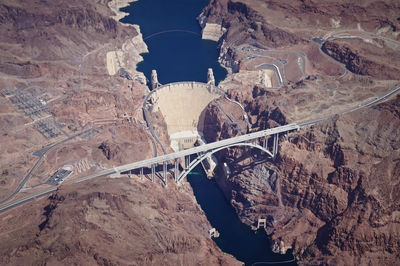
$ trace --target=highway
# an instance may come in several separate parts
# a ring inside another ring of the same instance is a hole
[[[53,144],[34,153],[35,154],[39,156],[38,160],[32,168],[31,168],[22,181],[17,187],[14,192],[11,193],[7,198],[0,200],[0,204],[2,204],[8,201],[14,197],[14,196],[20,192],[20,191],[25,185],[34,171],[36,170],[38,166],[40,166],[45,157],[46,153],[48,152],[57,146],[66,142],[78,136],[80,136],[84,134],[89,132],[91,129],[81,132],[76,134],[58,142]]]
[[[276,134],[297,130],[303,127],[311,126],[317,123],[330,118],[335,115],[348,113],[359,109],[369,107],[377,104],[400,92],[400,83],[393,88],[393,89],[369,102],[332,115],[325,116],[320,118],[309,120],[282,126],[264,130],[239,136],[199,146],[185,150],[172,153],[144,160],[107,169],[91,175],[65,182],[63,184],[70,184],[77,183],[103,176],[107,176],[112,174],[124,172],[134,169],[144,168],[167,161],[171,161],[186,156],[194,154],[200,154],[210,150],[225,147],[237,143],[244,142]],[[0,206],[0,213],[42,196],[46,195],[56,190],[58,188],[54,187],[35,194]],[[84,133],[82,132],[58,143],[53,144],[52,148],[68,140]],[[38,164],[38,162],[29,172],[24,180],[26,182],[30,175]],[[12,196],[15,196],[23,186],[21,182],[18,191],[14,192]]]
[[[134,169],[144,168],[167,161],[171,161],[186,156],[205,152],[209,150],[231,145],[237,143],[243,142],[280,133],[296,130],[300,128],[296,123],[265,130],[244,135],[211,143],[181,151],[176,152],[156,157],[141,161],[110,168],[88,176],[65,182],[63,184],[70,184],[82,182],[94,178],[128,171]],[[57,186],[40,192],[35,194],[0,206],[0,213],[20,205],[26,202],[48,194],[56,190]],[[44,154],[29,172],[24,180],[13,193],[7,199],[15,196],[25,184],[32,172],[33,172],[43,159]],[[53,145],[52,148],[68,140],[66,139]],[[80,134],[75,135],[69,138],[75,137]]]
[[[362,37],[350,34],[357,34],[367,35],[372,39],[376,38],[379,39],[383,40],[388,43],[392,44],[394,47],[391,48],[395,49],[399,49],[400,47],[400,42],[393,39],[382,36],[371,32],[367,32],[363,30],[355,29],[348,29],[344,30],[333,30],[335,31],[329,33],[322,37],[322,39],[326,40],[340,38],[354,39],[359,38],[363,40],[368,42],[368,39],[366,39]],[[350,35],[337,35],[339,34],[348,34]]]
[[[251,127],[251,122],[250,124],[248,116],[247,114],[242,104],[241,104],[237,101],[229,98],[225,93],[224,95],[225,99],[226,99],[231,102],[239,106],[241,109],[243,113],[243,116],[247,124],[247,128],[250,129]]]
[[[22,181],[17,187],[9,196],[4,199],[0,200],[0,204],[2,204],[8,201],[14,197],[15,195],[19,193],[21,189],[25,186],[26,183],[29,179],[32,174],[36,169],[42,162],[44,158],[44,155],[42,155],[32,168],[31,168]]]
[[[32,200],[36,199],[51,193],[57,190],[57,187],[53,187],[39,192],[35,194],[22,198],[12,202],[1,205],[0,209],[0,213],[4,212],[10,209],[14,208]]]
[[[152,165],[161,163],[166,161],[170,161],[190,155],[195,154],[206,152],[213,149],[219,148],[237,143],[249,141],[251,140],[289,131],[299,130],[301,128],[296,124],[291,124],[287,125],[269,129],[260,131],[239,136],[211,143],[180,151],[156,157],[145,160],[124,165],[115,167],[115,171],[119,172],[123,172],[144,167],[148,167]]]
[[[393,89],[386,93],[378,97],[377,97],[373,100],[364,104],[359,105],[355,107],[350,108],[341,112],[336,113],[331,115],[324,116],[316,119],[308,120],[301,122],[296,123],[301,127],[304,127],[313,125],[324,120],[326,120],[336,115],[340,115],[355,111],[360,109],[369,107],[377,104],[382,102],[386,100],[392,96],[399,93],[400,91],[400,83],[393,88]]]
[[[172,161],[179,158],[183,158],[185,156],[206,152],[210,150],[219,148],[237,143],[244,142],[280,133],[298,130],[302,127],[309,126],[324,120],[338,114],[343,114],[374,105],[385,100],[391,96],[398,93],[400,90],[400,85],[398,85],[387,93],[377,98],[372,101],[356,107],[348,109],[339,113],[315,119],[304,121],[297,124],[295,123],[247,134],[211,143],[180,151],[156,157],[141,161],[119,166],[112,169],[111,173],[128,171],[132,169],[138,169],[144,167],[148,167],[154,164],[158,164],[167,161]]]

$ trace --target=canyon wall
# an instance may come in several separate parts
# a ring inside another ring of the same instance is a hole
[[[129,1],[30,1],[5,0],[0,3],[0,112],[1,152],[0,159],[0,200],[9,197],[37,161],[38,165],[20,195],[25,196],[50,187],[46,180],[57,170],[67,164],[72,166],[73,170],[68,180],[86,176],[110,167],[155,156],[160,150],[144,126],[142,110],[144,93],[149,90],[142,80],[136,79],[136,65],[142,58],[138,55],[146,49],[137,27],[120,23],[117,9]],[[221,251],[208,236],[208,231],[211,227],[201,209],[197,204],[190,186],[178,187],[170,185],[166,189],[158,182],[152,183],[148,180],[131,179],[126,175],[119,178],[102,178],[73,185],[62,185],[51,195],[0,214],[2,241],[0,245],[0,265],[48,264],[55,265],[124,265],[131,264],[150,265],[189,265],[193,263],[201,265],[239,265],[238,261]],[[46,111],[43,116],[29,116],[10,100],[15,95],[31,95],[33,100],[42,101],[41,105]],[[37,123],[49,117],[55,128],[61,132],[57,137],[49,138],[38,132]],[[111,66],[112,72],[107,67],[107,53],[120,55]],[[33,155],[34,151],[51,146],[43,158]],[[130,79],[120,73],[121,66],[130,74]]]
[[[243,105],[251,124],[250,132],[331,114],[331,118],[299,132],[280,137],[279,154],[275,160],[269,159],[259,151],[245,148],[234,148],[221,151],[216,155],[220,164],[216,180],[242,221],[250,226],[256,226],[259,218],[267,219],[266,233],[271,237],[273,251],[283,253],[292,248],[300,263],[345,265],[352,264],[395,264],[399,259],[399,197],[398,192],[400,184],[399,155],[400,97],[393,97],[385,103],[341,115],[332,115],[348,108],[359,106],[390,90],[399,82],[397,59],[399,55],[398,36],[399,21],[396,13],[400,8],[394,1],[378,2],[349,3],[345,1],[271,1],[261,4],[256,1],[244,0],[236,1],[214,0],[202,11],[208,22],[221,25],[227,29],[221,40],[220,61],[231,70],[231,75],[220,84],[228,91],[229,97],[238,101]],[[253,60],[257,64],[272,57],[283,62],[286,75],[294,64],[300,66],[302,52],[305,60],[304,77],[296,82],[290,81],[279,90],[268,90],[264,85],[241,81],[234,77],[243,76],[253,65],[247,62]],[[204,131],[206,140],[210,142],[242,134],[223,113],[230,113],[226,108],[220,109],[213,103],[208,106],[206,115],[208,123]],[[226,176],[222,166],[225,162],[232,173]],[[295,61],[290,62],[290,55],[293,51],[297,52]],[[314,37],[321,38],[320,47],[315,42]],[[389,30],[385,30],[387,25],[394,25]],[[348,27],[359,30],[347,31]],[[337,33],[341,38],[331,37]],[[342,36],[354,35],[351,39]]]
[[[359,263],[394,263],[398,258],[400,238],[399,232],[400,226],[398,214],[400,181],[398,144],[400,120],[400,97],[372,108],[333,118],[311,128],[302,129],[299,133],[291,133],[288,139],[281,137],[279,156],[274,160],[265,160],[266,155],[256,150],[232,149],[221,151],[217,156],[220,165],[226,162],[232,173],[229,177],[224,176],[222,168],[216,178],[220,186],[243,222],[255,227],[259,218],[267,218],[267,232],[275,242],[274,250],[281,253],[293,248],[299,259],[313,264],[323,262],[336,264]],[[220,113],[216,112],[210,107],[206,115],[210,121],[215,121],[216,125],[204,133],[208,142],[235,136],[238,132],[227,126],[229,121]],[[257,124],[264,123],[270,125],[285,124],[284,116],[277,110],[265,110],[259,117]]]
[[[400,57],[399,53],[387,47],[383,49],[377,49],[372,46],[364,46],[368,49],[353,51],[349,44],[353,44],[356,42],[347,40],[348,41],[330,41],[324,42],[322,49],[324,52],[336,60],[344,64],[348,70],[354,73],[362,75],[366,75],[380,79],[392,79],[394,80],[399,78],[400,64],[398,64]],[[391,66],[388,66],[387,57],[392,58]]]
[[[0,245],[0,264],[5,265],[47,264],[111,265],[190,265],[194,264],[209,265],[241,265],[232,257],[222,253],[208,236],[210,226],[201,209],[197,204],[190,188],[178,188],[172,185],[167,189],[146,180],[142,182],[125,178],[119,180],[102,178],[94,183],[78,184],[63,187],[47,199],[42,199],[36,202],[28,203],[28,208],[14,210],[2,216],[3,222],[0,226],[3,233],[3,240]],[[15,224],[20,225],[16,229]]]

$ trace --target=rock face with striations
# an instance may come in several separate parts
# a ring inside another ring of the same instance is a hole
[[[275,161],[265,161],[259,152],[242,149],[231,149],[220,152],[217,156],[221,165],[225,161],[231,169],[232,175],[226,177],[221,174],[217,175],[217,181],[242,221],[255,226],[259,217],[267,218],[267,229],[275,243],[274,248],[276,252],[284,252],[291,247],[299,259],[308,263],[351,264],[361,263],[388,264],[398,261],[400,237],[400,208],[400,162],[399,144],[400,132],[400,97],[371,108],[333,118],[310,129],[290,134],[288,140],[281,138],[279,155]],[[267,123],[282,123],[282,115],[272,115],[278,111],[265,111],[263,116]],[[222,130],[224,123],[223,116],[209,111],[209,115],[216,116]],[[247,105],[249,114],[257,105]],[[204,137],[215,138],[215,135],[209,134]]]
[[[400,251],[400,171],[400,142],[400,97],[378,105],[332,117],[313,126],[280,138],[279,153],[275,159],[267,159],[260,151],[243,148],[232,148],[221,151],[216,155],[220,163],[216,180],[243,222],[252,226],[257,225],[258,218],[267,218],[267,230],[273,241],[273,251],[284,252],[292,248],[300,261],[309,264],[327,264],[340,265],[357,264],[388,265],[398,263]],[[396,83],[388,80],[399,80],[399,51],[395,41],[399,40],[399,5],[394,1],[374,1],[351,3],[347,1],[269,1],[265,2],[246,0],[212,0],[203,12],[209,22],[219,24],[228,29],[222,39],[220,61],[234,73],[252,70],[269,59],[258,59],[272,57],[283,62],[286,79],[290,72],[290,60],[281,61],[286,51],[303,51],[307,62],[304,72],[311,74],[278,90],[268,90],[259,85],[247,85],[241,80],[226,81],[223,85],[231,89],[228,94],[243,105],[250,121],[252,130],[270,128],[293,122],[340,113],[343,108],[359,106],[394,87]],[[208,142],[239,135],[229,124],[229,119],[213,105],[207,109],[208,120],[213,123],[205,133]],[[367,97],[361,96],[362,101],[355,103],[358,93],[350,88],[366,92],[370,85],[388,83],[382,91],[370,91]],[[334,107],[341,93],[351,96]],[[224,176],[223,162],[229,165],[230,175]],[[316,37],[321,38],[320,46],[310,41]],[[297,53],[296,64],[302,63]],[[339,74],[344,67],[350,70]],[[336,76],[334,80],[325,76]],[[349,28],[358,30],[347,32]],[[336,88],[328,93],[330,87]]]
[[[31,203],[29,208],[13,211],[2,218],[4,222],[0,225],[3,233],[0,248],[0,264],[5,265],[45,264],[58,265],[192,265],[240,265],[234,258],[220,251],[208,236],[210,226],[201,209],[196,203],[192,192],[189,187],[179,189],[175,186],[169,186],[167,189],[147,181],[140,182],[127,179],[116,179],[112,180],[103,178],[95,183],[77,184],[60,188],[57,192],[46,199]],[[16,222],[21,227],[11,230]],[[21,220],[30,221],[25,223]]]
[[[383,51],[375,48],[364,45],[367,49],[360,51],[353,51],[346,42],[334,41],[326,41],[322,46],[322,50],[331,57],[345,65],[347,69],[356,74],[371,76],[380,79],[399,79],[400,64],[396,62],[400,61],[400,54],[387,46]],[[393,60],[391,66],[388,66],[388,60]]]
[[[208,23],[212,23],[223,26],[226,32],[226,39],[235,39],[235,44],[238,45],[250,41],[251,39],[259,41],[263,44],[272,47],[296,44],[298,43],[305,42],[301,38],[286,31],[276,27],[270,24],[252,8],[243,3],[224,0],[214,0],[203,10],[202,15],[206,17]]]
[[[0,201],[11,194],[38,159],[33,152],[49,145],[60,143],[49,150],[27,183],[26,189],[21,193],[31,195],[50,186],[45,182],[55,171],[67,164],[72,166],[73,171],[67,180],[72,180],[114,166],[153,157],[156,149],[152,144],[148,130],[139,122],[143,120],[141,109],[143,102],[143,93],[149,89],[136,78],[136,64],[140,59],[139,54],[146,49],[137,28],[131,25],[125,25],[115,20],[106,0],[87,1],[81,0],[59,1],[5,0],[0,2],[0,91],[0,133],[1,137],[0,172]],[[50,197],[37,200],[0,214],[2,238],[0,245],[0,265],[48,264],[53,265],[192,265],[238,265],[238,261],[221,251],[207,234],[211,226],[197,203],[189,186],[181,187],[170,185],[165,190],[162,185],[143,180],[129,179],[126,175],[120,179],[100,178],[72,185],[63,183]],[[28,95],[47,108],[45,114],[31,119],[4,95],[4,88],[10,89],[13,94]],[[132,79],[119,75],[110,76],[107,67],[107,56],[110,52],[117,55],[123,53],[121,63]],[[47,117],[54,122],[54,127],[63,130],[58,138],[45,138],[35,126],[35,122]],[[111,7],[119,6],[120,1],[111,1]]]

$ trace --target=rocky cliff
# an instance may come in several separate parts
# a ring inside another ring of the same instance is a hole
[[[319,261],[322,256],[326,256],[325,260],[332,264],[361,263],[384,264],[393,263],[398,260],[400,236],[398,232],[400,227],[398,215],[399,197],[398,193],[400,172],[399,171],[398,135],[400,103],[400,97],[369,109],[334,118],[324,124],[317,126],[306,133],[293,136],[290,141],[282,144],[282,152],[277,164],[280,168],[283,182],[282,193],[284,204],[301,210],[308,209],[320,220],[325,224],[318,229],[314,242],[309,244],[314,245],[315,257],[305,259]]]
[[[0,88],[1,183],[0,192],[2,200],[15,189],[39,158],[31,154],[89,128],[93,133],[74,138],[50,150],[25,187],[24,193],[43,188],[49,176],[64,165],[73,165],[74,171],[70,178],[88,175],[103,168],[152,157],[157,150],[142,122],[143,93],[147,90],[135,69],[141,51],[146,49],[137,28],[116,21],[123,15],[115,10],[128,1],[61,1],[5,0],[0,3]],[[260,217],[267,218],[267,231],[274,242],[273,249],[282,253],[292,247],[300,261],[312,264],[396,264],[399,259],[399,98],[390,101],[371,108],[332,118],[312,128],[281,138],[279,154],[275,161],[266,160],[262,153],[246,149],[229,149],[218,154],[220,162],[226,162],[232,171],[230,176],[217,175],[218,183],[244,222],[253,226]],[[397,1],[296,1],[212,0],[203,12],[203,21],[212,25],[210,33],[221,41],[221,61],[234,72],[220,85],[229,92],[229,97],[238,101],[244,106],[249,127],[240,108],[233,109],[224,101],[208,106],[206,114],[208,122],[205,137],[210,141],[246,133],[247,128],[251,131],[334,113],[366,102],[385,92],[397,82],[384,79],[396,78],[400,21],[398,17],[400,10]],[[220,264],[233,265],[237,262],[219,250],[206,234],[210,226],[188,187],[160,186],[123,177],[115,180],[103,179],[62,187],[52,196],[0,215],[2,239],[0,246],[1,264],[13,265],[38,264],[157,264]],[[279,90],[269,90],[257,80],[258,67],[270,64],[279,64],[286,85]],[[45,107],[42,116],[29,116],[10,100],[15,95],[31,98]],[[61,134],[51,139],[39,132],[36,123],[48,118]],[[362,40],[336,40],[335,34],[360,35]],[[323,47],[331,57],[321,52],[318,42],[333,37]],[[112,72],[107,67],[107,52],[110,56]],[[130,79],[121,71],[121,65],[128,72]],[[346,70],[337,61],[343,62],[352,73]],[[354,73],[371,76],[366,78]]]
[[[30,1],[5,0],[0,3],[0,150],[0,202],[13,192],[36,163],[38,167],[34,169],[23,190],[16,197],[29,195],[50,187],[46,180],[55,172],[67,164],[72,171],[67,180],[89,175],[102,169],[155,156],[158,147],[144,126],[142,114],[143,94],[148,91],[141,74],[136,72],[136,63],[142,59],[139,55],[146,47],[137,27],[123,24],[117,21],[121,14],[115,14],[107,5],[116,8],[128,1]],[[210,264],[237,265],[238,261],[222,252],[208,236],[208,231],[211,227],[196,201],[189,187],[178,188],[172,184],[165,190],[161,184],[124,177],[120,179],[102,179],[61,187],[51,196],[0,214],[0,229],[3,241],[0,245],[0,265],[50,264],[55,265],[171,265]],[[110,60],[119,61],[118,66],[110,76],[107,54],[118,55]],[[33,155],[34,152],[48,146],[43,157]],[[57,132],[55,136],[45,135],[52,131]]]
[[[219,31],[220,27],[211,27],[214,35],[218,32],[216,39],[222,42],[220,62],[233,72],[237,72],[241,61],[237,58],[238,51],[232,52],[234,48],[244,44],[275,49],[294,49],[308,54],[312,68],[323,68],[325,72],[337,68],[333,66],[325,66],[316,54],[312,55],[308,52],[312,46],[310,43],[313,38],[319,38],[323,41],[328,40],[322,50],[346,66],[353,73],[372,76],[381,79],[397,79],[398,66],[390,67],[386,64],[393,55],[398,55],[399,44],[389,40],[399,40],[400,35],[398,30],[400,26],[397,13],[400,12],[400,8],[395,1],[376,1],[353,3],[346,1],[327,1],[323,2],[309,1],[268,1],[264,3],[251,0],[232,1],[228,0],[212,0],[201,14],[201,25],[205,27],[206,22],[211,25],[219,25],[225,30]],[[340,42],[336,43],[336,35],[340,38]],[[342,40],[352,45],[343,45]],[[349,39],[341,38],[350,35]],[[354,47],[361,47],[355,50]]]
[[[106,56],[107,52],[117,49],[125,51],[133,47],[124,44],[139,36],[136,27],[121,24],[110,17],[113,13],[107,6],[107,2],[101,1],[86,2],[78,1],[2,1],[0,5],[0,49],[1,53],[0,64],[1,77],[0,82],[1,90],[8,90],[8,95],[3,93],[0,98],[2,115],[0,121],[2,150],[0,167],[5,174],[0,177],[5,184],[0,190],[1,198],[10,193],[16,187],[36,161],[36,157],[31,155],[34,151],[58,141],[64,137],[76,134],[82,130],[97,127],[98,139],[91,143],[85,142],[80,145],[87,151],[77,157],[66,159],[75,162],[82,156],[96,157],[97,148],[110,134],[119,135],[109,131],[111,126],[119,125],[125,128],[120,131],[135,132],[125,144],[135,143],[144,146],[148,145],[146,138],[141,137],[144,133],[137,119],[142,119],[137,111],[141,107],[142,95],[145,88],[140,82],[132,81],[118,75],[111,77],[107,74]],[[58,132],[58,138],[48,138],[37,129],[41,119],[45,121],[51,120],[49,126]],[[135,48],[125,55],[131,59],[127,69],[133,77],[135,73],[136,55],[140,47],[133,44]],[[9,99],[16,99],[28,94],[28,99],[22,100],[18,105]],[[59,162],[51,167],[61,167],[66,158],[61,153]],[[33,108],[39,108],[33,115],[29,112],[29,101]],[[38,107],[34,105],[34,101],[41,103]],[[64,155],[73,157],[73,152]],[[144,157],[151,155],[143,153]]]
[[[196,203],[192,192],[188,187],[179,189],[175,186],[171,186],[167,189],[146,180],[142,182],[124,178],[119,180],[104,179],[91,183],[63,187],[50,197],[30,204],[30,208],[19,209],[2,216],[3,222],[0,226],[3,240],[0,245],[0,264],[7,265],[45,264],[72,265],[190,265],[240,265],[233,257],[222,253],[208,236],[210,226],[201,209]],[[15,229],[15,223],[20,226]]]
[[[273,241],[272,247],[275,252],[285,252],[292,248],[301,263],[345,265],[352,264],[396,264],[399,259],[399,196],[397,192],[400,183],[399,166],[399,112],[400,98],[396,97],[384,103],[343,115],[337,115],[310,128],[303,129],[299,132],[280,137],[279,154],[275,160],[267,159],[260,151],[243,148],[234,148],[222,151],[217,154],[220,165],[216,180],[242,221],[251,226],[256,226],[259,218],[267,218],[266,230]],[[337,113],[350,107],[355,107],[369,101],[393,88],[399,79],[398,14],[399,6],[393,1],[376,2],[320,1],[269,1],[263,2],[247,0],[232,1],[216,0],[211,2],[203,13],[208,17],[208,21],[222,25],[227,30],[221,41],[221,63],[235,71],[220,85],[228,90],[228,96],[243,104],[251,125],[250,130],[258,130]],[[228,110],[212,104],[207,109],[206,117],[210,123],[205,132],[205,138],[210,142],[241,134],[225,114]],[[279,90],[270,90],[255,80],[249,81],[239,78],[265,64],[278,61],[283,64],[283,78],[290,81]],[[293,68],[300,66],[305,59],[304,76],[296,81],[288,76],[295,74]],[[231,169],[229,177],[224,175],[223,162]],[[379,84],[386,84],[380,92]]]
[[[398,79],[400,70],[399,65],[397,64],[399,57],[399,52],[393,51],[388,47],[383,50],[377,49],[371,45],[364,45],[365,49],[358,51],[354,51],[348,44],[338,41],[326,41],[322,46],[322,50],[327,54],[345,65],[347,69],[356,74],[372,76],[378,79]],[[393,64],[388,67],[387,61],[393,59]]]
[[[237,45],[255,40],[269,47],[273,47],[297,44],[304,41],[301,38],[294,35],[289,32],[274,26],[268,23],[263,16],[258,13],[252,8],[241,2],[213,0],[209,4],[201,14],[206,17],[208,23],[213,23],[221,26],[227,30],[225,39],[230,40]]]
[[[226,161],[231,170],[232,176],[217,175],[217,181],[243,221],[250,225],[256,225],[258,218],[267,218],[267,231],[276,243],[275,251],[283,252],[292,247],[300,260],[311,264],[326,262],[330,264],[364,263],[381,264],[393,263],[398,260],[400,237],[398,233],[400,226],[398,214],[400,177],[399,166],[399,155],[400,97],[390,101],[368,109],[333,118],[319,125],[289,135],[287,139],[282,135],[278,159],[265,161],[265,157],[258,151],[242,149],[232,149],[220,152],[217,157],[221,164]],[[226,130],[226,120],[221,114],[215,113],[211,107],[207,113],[217,122],[216,131],[225,133],[218,136],[212,133],[216,129],[204,132],[210,141],[235,135],[233,131]],[[285,124],[284,116],[277,109],[262,111],[253,125],[259,127],[261,122],[271,125]],[[248,112],[260,113],[256,105],[247,105]]]

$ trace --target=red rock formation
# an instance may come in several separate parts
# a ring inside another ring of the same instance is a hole
[[[267,219],[267,231],[274,241],[273,250],[283,252],[292,247],[300,261],[311,264],[396,264],[398,260],[400,238],[399,215],[399,159],[400,97],[380,105],[339,116],[289,136],[288,141],[281,137],[279,154],[275,161],[266,161],[259,151],[238,148],[222,151],[216,155],[221,163],[226,162],[233,173],[226,178],[222,171],[216,176],[217,182],[243,222],[253,226],[261,216]],[[246,0],[228,1],[211,1],[206,9],[209,19],[226,27],[223,50],[239,67],[241,63],[233,51],[237,45],[247,43],[257,47],[256,43],[273,48],[303,47],[313,69],[314,79],[300,81],[278,91],[269,91],[259,86],[252,88],[239,88],[229,92],[230,97],[242,103],[255,130],[279,125],[291,121],[287,117],[305,102],[313,103],[316,107],[321,99],[312,90],[314,81],[319,89],[327,87],[319,77],[336,76],[350,81],[360,77],[343,73],[340,66],[320,51],[316,44],[309,45],[305,40],[315,37],[317,24],[319,36],[331,36],[346,30],[360,27],[372,34],[363,39],[351,39],[328,41],[322,47],[326,53],[343,64],[353,73],[370,76],[358,85],[362,90],[380,79],[399,79],[399,54],[395,44],[391,44],[390,39],[397,39],[399,5],[393,1],[345,3],[340,1],[268,1],[262,4]],[[229,137],[230,130],[221,135],[228,120],[213,108],[208,109],[209,120],[216,124],[204,136],[213,140]],[[378,28],[386,33],[378,33]]]
[[[326,41],[322,46],[322,50],[327,54],[332,57],[336,60],[346,65],[347,69],[356,74],[364,75],[368,75],[380,79],[398,79],[400,70],[400,68],[392,67],[387,65],[388,61],[385,61],[382,63],[374,61],[367,58],[371,57],[372,51],[367,54],[363,53],[359,51],[355,51],[347,45],[339,42],[331,41]],[[379,59],[382,60],[382,57],[386,57],[388,60],[389,51],[381,51],[384,53],[381,54]],[[376,51],[376,47],[374,50]]]
[[[284,251],[289,247],[293,247],[299,259],[312,264],[326,262],[330,264],[366,263],[379,264],[393,263],[398,260],[400,237],[399,213],[400,199],[398,192],[400,187],[399,155],[400,97],[374,107],[333,118],[310,129],[305,129],[289,136],[289,141],[281,140],[279,156],[276,160],[263,163],[257,151],[232,149],[218,154],[219,161],[228,163],[233,174],[226,178],[219,174],[217,181],[243,221],[251,225],[255,225],[259,217],[266,217],[268,222],[268,231],[277,244],[276,251]],[[249,112],[258,107],[248,104]],[[272,119],[272,112],[268,117]],[[219,120],[224,121],[220,115]]]
[[[108,141],[103,141],[99,147],[100,151],[101,150],[108,160],[115,160],[117,156],[121,153],[121,148],[117,145],[113,144]]]
[[[48,198],[30,204],[30,208],[18,209],[7,214],[0,214],[4,222],[0,226],[3,233],[0,248],[0,264],[5,265],[47,264],[110,265],[126,265],[131,264],[152,265],[190,265],[194,264],[209,265],[239,265],[235,259],[221,252],[208,236],[209,225],[202,211],[195,201],[190,187],[181,188],[171,185],[166,189],[159,185],[146,181],[140,182],[125,178],[117,180],[102,179],[95,182],[63,187]]]
[[[204,9],[203,14],[208,18],[208,22],[221,24],[224,27],[228,29],[226,36],[226,40],[234,40],[235,44],[239,45],[243,43],[250,42],[255,40],[269,47],[275,47],[291,45],[305,42],[302,38],[289,32],[279,28],[266,22],[264,17],[262,16],[253,9],[244,3],[222,0],[223,1],[216,0],[210,1],[209,5]]]

